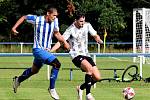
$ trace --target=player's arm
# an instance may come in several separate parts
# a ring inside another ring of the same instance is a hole
[[[60,42],[58,42],[51,48],[50,52],[54,52],[58,49],[59,49],[61,45]]]
[[[20,33],[16,30],[19,25],[23,23],[26,18],[26,16],[22,16],[16,23],[12,28],[12,32],[13,32],[15,36],[17,33]]]
[[[96,42],[100,44],[104,43],[103,42],[98,34],[97,34],[93,36]]]
[[[94,38],[97,43],[102,44],[103,42],[100,37],[97,33],[93,28],[91,24],[89,22],[88,24],[88,30],[89,32]]]
[[[58,40],[60,42],[57,42],[51,50],[52,53],[54,51],[57,50],[60,46],[62,43],[66,49],[69,50],[70,48],[70,46],[60,33],[61,32],[56,31],[55,30],[54,35]],[[55,47],[55,45],[56,45],[56,46]]]
[[[55,22],[54,26],[55,24],[55,29],[54,34],[55,36],[58,40],[58,42],[52,47],[50,51],[53,52],[57,50],[61,45],[62,43],[66,49],[69,50],[70,49],[70,45],[68,44],[66,40],[70,37],[67,35],[67,36],[64,34],[68,34],[67,29],[64,33],[63,36],[60,34],[58,24],[58,19],[55,19],[54,23]]]

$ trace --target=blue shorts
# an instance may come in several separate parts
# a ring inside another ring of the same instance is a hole
[[[46,50],[45,50],[38,48],[33,48],[34,64],[39,68],[40,68],[44,65],[42,64],[48,64],[48,65],[55,59],[57,58],[52,54]]]

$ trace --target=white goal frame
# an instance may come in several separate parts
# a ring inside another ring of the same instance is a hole
[[[133,53],[150,53],[150,9],[146,8],[137,8],[133,9]],[[144,56],[143,61],[143,63],[149,63],[149,59],[148,61],[149,58],[145,58]],[[137,57],[134,57],[133,62],[135,62],[139,61]]]

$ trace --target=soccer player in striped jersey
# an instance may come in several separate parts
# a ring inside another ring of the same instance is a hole
[[[39,72],[40,68],[44,65],[43,64],[51,65],[52,66],[50,80],[50,85],[48,89],[48,90],[52,97],[53,98],[57,100],[59,99],[59,97],[55,89],[55,81],[56,81],[60,66],[61,66],[61,64],[55,56],[48,51],[51,49],[51,45],[53,34],[58,40],[58,41],[62,43],[66,49],[69,49],[69,45],[59,32],[58,20],[57,15],[57,9],[53,7],[48,6],[47,10],[47,14],[42,16],[30,15],[31,14],[23,16],[16,22],[17,23],[13,26],[12,30],[15,35],[18,33],[16,29],[20,24],[24,22],[24,20],[25,20],[30,23],[34,25],[34,38],[33,53],[34,59],[32,67],[27,69],[18,77],[14,77],[14,82],[13,86],[15,94],[17,91],[17,89],[21,82],[22,82],[31,76]]]
[[[81,100],[82,100],[82,98],[83,90],[86,89],[86,100],[94,100],[94,98],[90,92],[91,88],[91,86],[95,84],[99,79],[100,81],[100,73],[94,62],[90,56],[89,57],[88,50],[88,33],[90,33],[94,38],[97,42],[98,43],[103,43],[103,42],[100,38],[96,31],[95,31],[90,23],[86,22],[85,21],[85,15],[81,13],[80,13],[75,16],[75,20],[73,24],[69,27],[66,30],[63,35],[64,39],[69,41],[70,47],[70,52],[69,52],[71,56],[73,64],[78,67],[83,71],[86,72],[85,77],[85,81],[82,85],[78,86],[77,85],[78,95],[78,99]],[[60,47],[60,43],[58,42],[52,47],[51,51],[55,51],[56,50]]]

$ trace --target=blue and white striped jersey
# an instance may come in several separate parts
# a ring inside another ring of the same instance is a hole
[[[41,49],[51,48],[51,46],[53,34],[54,31],[59,31],[58,21],[58,17],[57,19],[56,17],[54,21],[50,23],[46,22],[45,18],[44,17],[44,16],[29,15],[28,14],[26,18],[27,22],[28,22],[33,24],[34,26],[34,43],[33,48],[43,48]]]

